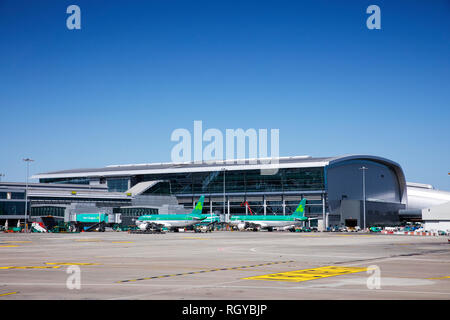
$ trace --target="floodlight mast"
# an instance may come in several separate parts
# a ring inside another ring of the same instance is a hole
[[[26,234],[28,231],[27,224],[27,220],[28,202],[28,184],[29,170],[29,166],[30,162],[34,162],[34,160],[29,158],[26,158],[22,160],[25,161],[27,165],[26,183],[25,196],[25,210],[24,214],[25,226],[25,230]]]
[[[369,169],[368,168],[364,166],[360,167],[362,168],[358,168],[363,172],[362,178],[363,188],[363,213],[364,225],[363,223],[364,231],[366,228],[366,194],[365,177],[365,171]]]

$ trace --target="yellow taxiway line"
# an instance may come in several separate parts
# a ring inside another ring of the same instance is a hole
[[[9,243],[30,243],[33,241],[4,241],[2,242]]]
[[[53,263],[46,263],[44,264],[51,265],[56,265],[60,266],[67,265],[76,265],[80,266],[91,265],[100,265],[97,263],[73,263],[67,262],[55,263],[51,262]]]
[[[231,270],[240,270],[243,268],[252,268],[262,266],[290,263],[295,262],[293,261],[279,261],[277,262],[272,262],[246,266],[231,267],[225,268],[217,268],[213,269],[196,271],[180,273],[176,274],[171,274],[156,276],[142,278],[125,280],[118,281],[115,283],[121,283],[134,282],[138,281],[155,279],[162,278],[167,278],[172,277],[189,275],[213,272]]]
[[[56,266],[10,266],[0,267],[0,269],[53,269],[60,268],[60,266],[58,265]]]
[[[353,273],[363,272],[367,270],[367,268],[347,267],[329,266],[316,268],[291,271],[279,273],[269,274],[244,278],[242,279],[249,280],[260,280],[277,281],[298,282],[314,280],[323,278],[336,276],[348,274]]]
[[[0,296],[5,296],[19,293],[17,292],[10,292],[8,293],[0,294]]]
[[[428,278],[426,279],[437,280],[450,279],[450,276],[442,276],[444,277],[440,277]]]

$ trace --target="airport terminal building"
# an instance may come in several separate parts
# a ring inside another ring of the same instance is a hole
[[[345,155],[333,157],[313,157],[305,156],[278,158],[278,170],[269,174],[265,171],[269,166],[258,161],[223,161],[211,163],[166,163],[115,165],[99,168],[68,170],[38,174],[32,177],[39,179],[40,183],[61,184],[74,184],[106,188],[108,192],[121,193],[128,197],[135,198],[146,196],[175,196],[179,204],[191,209],[200,195],[206,195],[204,213],[214,213],[222,215],[225,221],[233,214],[265,214],[288,215],[292,213],[302,198],[307,198],[306,216],[322,219],[327,226],[342,225],[356,225],[363,226],[363,207],[365,202],[367,225],[391,225],[399,222],[399,210],[407,208],[407,187],[403,171],[399,164],[386,158],[367,155]]]

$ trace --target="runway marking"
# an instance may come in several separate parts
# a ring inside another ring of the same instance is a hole
[[[133,243],[135,242],[129,241],[113,241],[110,243]]]
[[[17,292],[10,292],[8,293],[0,294],[0,296],[5,296],[19,293]]]
[[[116,283],[122,283],[138,281],[155,279],[179,276],[189,275],[203,273],[219,271],[234,270],[238,270],[244,268],[252,268],[262,266],[281,264],[294,262],[296,261],[282,261],[278,262],[275,262],[265,263],[254,265],[244,266],[234,267],[222,268],[218,268],[206,270],[195,271],[175,274],[164,275],[141,278],[117,281]]]
[[[427,279],[433,280],[437,280],[450,279],[450,276],[444,276],[442,277],[428,278]]]
[[[44,264],[51,265],[57,265],[61,266],[66,265],[76,265],[80,266],[91,265],[100,265],[97,263],[76,263],[64,262],[62,263],[46,263]]]
[[[9,243],[29,243],[33,241],[4,241],[2,242]]]
[[[209,238],[195,237],[183,237],[183,239],[189,239],[204,240],[209,240]]]
[[[73,241],[82,242],[100,242],[103,240],[95,239],[76,239]]]
[[[60,265],[56,265],[58,266],[12,266],[0,267],[0,269],[55,269],[60,268]]]
[[[0,245],[0,247],[20,247],[17,245]]]
[[[346,267],[330,266],[322,267],[310,269],[306,269],[272,274],[263,275],[251,277],[243,278],[245,280],[261,280],[278,281],[297,282],[308,281],[322,278],[335,276],[353,273],[363,272],[367,270],[367,268]]]
[[[251,269],[253,270],[247,269],[242,269],[239,268],[235,270],[250,272],[261,271],[265,271],[263,270],[259,270]]]
[[[59,263],[46,263],[45,262],[46,266],[8,266],[0,267],[0,270],[17,269],[57,269],[61,267],[62,266],[76,265],[81,266],[96,265],[100,265],[96,263],[78,263],[60,262],[62,263],[57,262]]]
[[[349,237],[377,237],[373,235],[369,235],[359,234],[360,235],[354,234],[334,234],[336,235],[332,235],[332,236]]]

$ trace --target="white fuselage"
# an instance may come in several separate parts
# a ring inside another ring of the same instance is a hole
[[[147,224],[152,223],[156,224],[157,225],[161,225],[167,228],[181,228],[200,223],[196,220],[158,220],[156,221],[136,221],[137,226],[142,230],[144,230],[147,228]]]
[[[251,224],[260,226],[261,228],[278,227],[284,227],[300,225],[302,224],[302,221],[278,221],[258,220],[250,220],[252,221],[244,220],[234,220],[230,222],[230,224],[239,227],[241,227],[247,223],[247,224]]]

